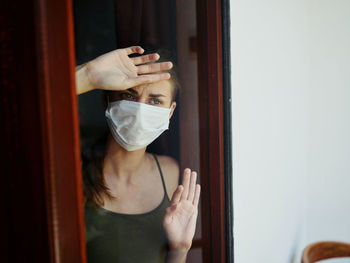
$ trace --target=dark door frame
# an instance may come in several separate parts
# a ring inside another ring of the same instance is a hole
[[[233,213],[233,182],[232,178],[233,174],[232,133],[232,105],[231,82],[231,54],[230,21],[230,0],[222,0],[221,5],[222,27],[222,50],[223,80],[223,100],[224,122],[224,150],[225,194],[225,216],[226,222],[226,263],[234,263],[234,243],[233,226],[234,222]]]

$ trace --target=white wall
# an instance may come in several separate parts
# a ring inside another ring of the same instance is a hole
[[[350,241],[350,1],[344,0],[231,0],[232,79],[233,105],[233,136],[234,168],[233,174],[235,259],[236,263],[274,262],[278,263],[299,261],[301,250],[305,245],[316,240],[328,239]]]
[[[307,191],[306,238],[307,242],[323,239],[336,239],[350,242],[350,0],[317,1],[309,1],[309,41],[308,52],[310,61],[309,82],[308,115],[310,115],[309,144],[309,155],[307,185],[312,191]]]

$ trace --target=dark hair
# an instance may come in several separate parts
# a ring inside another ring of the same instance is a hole
[[[103,176],[103,162],[105,157],[108,135],[107,131],[105,134],[99,138],[91,147],[86,147],[82,152],[82,156],[83,166],[82,170],[83,176],[83,189],[85,201],[89,201],[96,205],[101,206],[104,204],[102,195],[104,195],[111,199],[114,198],[105,184]]]
[[[160,55],[160,59],[156,62],[161,62],[172,61],[173,63],[173,68],[167,71],[170,73],[171,77],[168,81],[169,81],[172,83],[173,91],[173,96],[172,98],[174,102],[176,97],[176,96],[180,90],[180,84],[178,74],[178,70],[176,64],[174,63],[175,59],[171,54],[170,51],[163,49],[156,50],[158,51],[156,52]]]
[[[172,100],[175,101],[176,99],[176,97],[180,90],[180,85],[178,76],[176,66],[175,68],[175,64],[172,69],[168,71],[170,73],[171,77],[168,81],[170,81],[172,84],[173,89],[172,94]]]
[[[93,145],[85,147],[82,151],[82,155],[83,167],[82,169],[83,173],[84,194],[85,200],[91,202],[95,205],[99,206],[103,206],[103,195],[110,199],[116,198],[110,193],[110,189],[106,186],[103,175],[103,164],[106,153],[107,142],[109,131],[107,131],[103,136],[97,139]],[[167,81],[170,81],[172,85],[173,89],[172,94],[172,100],[174,101],[178,92],[180,87],[177,75],[176,69],[173,68],[169,71],[171,78]],[[107,108],[107,101],[108,91],[104,91],[102,94],[102,99],[105,106]]]

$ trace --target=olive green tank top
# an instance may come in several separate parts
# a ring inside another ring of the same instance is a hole
[[[123,214],[110,211],[87,202],[85,206],[85,215],[87,255],[88,263],[155,263],[160,262],[164,263],[166,255],[168,249],[166,236],[162,226],[162,219],[166,209],[170,203],[169,198],[167,194],[163,176],[157,157],[153,155],[157,164],[161,179],[164,191],[164,196],[162,202],[153,210],[149,212],[141,214]]]

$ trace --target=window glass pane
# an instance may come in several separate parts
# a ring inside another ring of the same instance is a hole
[[[172,78],[177,78],[180,85],[180,90],[175,99],[176,107],[170,121],[169,129],[164,132],[152,143],[147,148],[147,152],[155,154],[156,158],[149,154],[147,163],[143,161],[139,166],[118,154],[118,147],[132,147],[124,145],[115,137],[132,138],[130,125],[123,134],[117,127],[110,135],[111,123],[108,127],[106,119],[106,110],[115,105],[116,112],[121,112],[123,106],[119,101],[124,100],[146,104],[151,104],[142,91],[148,88],[137,87],[131,93],[110,93],[99,90],[95,90],[79,95],[79,106],[84,183],[84,191],[86,199],[85,215],[87,234],[87,254],[89,262],[106,262],[113,259],[135,262],[141,257],[149,259],[162,258],[167,252],[167,234],[161,224],[165,209],[169,206],[164,195],[163,180],[170,200],[175,189],[171,173],[170,160],[175,160],[178,164],[181,177],[183,169],[187,167],[200,173],[199,116],[198,108],[196,17],[196,1],[181,0],[175,1],[153,0],[145,1],[103,0],[99,1],[85,0],[74,0],[76,55],[77,65],[81,65],[101,55],[116,49],[137,45],[143,46],[145,53],[159,52],[162,60],[170,60],[176,65]],[[202,248],[198,245],[189,252],[187,262],[202,262]],[[201,244],[202,231],[201,220],[201,211],[200,209],[194,239],[195,244]],[[148,124],[160,118],[161,112],[152,119],[141,117]],[[117,177],[128,172],[136,176]],[[143,173],[148,180],[138,177]],[[124,105],[139,105],[131,102]],[[111,116],[110,123],[116,121]],[[181,183],[180,177],[176,183]]]

